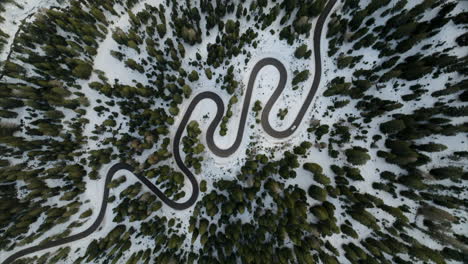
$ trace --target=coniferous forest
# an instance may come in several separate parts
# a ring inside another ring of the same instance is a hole
[[[282,263],[365,264],[382,263],[468,263],[468,1],[444,0],[33,0],[8,0],[0,2],[0,264],[44,263]]]

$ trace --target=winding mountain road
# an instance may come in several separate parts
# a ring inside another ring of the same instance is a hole
[[[301,123],[320,84],[322,70],[320,49],[321,45],[321,36],[324,24],[328,16],[337,0],[329,0],[317,21],[313,37],[313,48],[315,67],[315,72],[312,85],[302,106],[298,114],[292,124],[286,129],[282,131],[275,130],[271,125],[268,118],[271,110],[286,86],[287,72],[283,64],[275,58],[265,58],[257,62],[253,68],[249,79],[245,96],[243,102],[240,123],[234,143],[228,149],[222,149],[218,147],[214,141],[214,135],[215,131],[222,119],[225,109],[223,101],[216,93],[210,92],[204,92],[195,96],[188,107],[179,125],[174,138],[173,147],[174,158],[178,166],[190,181],[193,190],[191,196],[185,202],[177,202],[170,199],[143,175],[136,173],[134,175],[168,206],[177,210],[183,210],[189,208],[197,201],[199,193],[198,181],[190,170],[185,165],[180,155],[180,140],[185,129],[196,106],[203,100],[208,99],[214,101],[217,106],[217,110],[216,115],[209,126],[206,134],[207,146],[215,155],[222,157],[227,157],[233,154],[241,144],[243,136],[255,81],[258,74],[263,67],[270,65],[275,67],[279,71],[280,79],[276,89],[266,104],[261,116],[261,125],[266,133],[275,138],[285,138],[294,133]],[[77,234],[20,250],[3,260],[2,264],[8,264],[20,258],[33,253],[79,240],[88,236],[97,230],[104,218],[106,212],[109,195],[109,190],[108,185],[116,174],[123,170],[134,172],[133,167],[125,163],[117,163],[111,167],[107,173],[103,190],[103,198],[98,216],[91,226],[85,230]]]

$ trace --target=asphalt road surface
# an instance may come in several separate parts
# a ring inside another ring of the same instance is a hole
[[[261,116],[261,125],[266,133],[275,138],[285,138],[290,136],[298,128],[310,105],[320,83],[322,70],[320,49],[321,43],[320,43],[323,26],[328,16],[337,0],[330,0],[327,4],[324,10],[317,20],[313,37],[313,48],[315,67],[314,79],[312,85],[302,106],[298,114],[290,127],[282,131],[278,131],[272,128],[268,118],[271,110],[286,86],[287,72],[283,64],[275,58],[265,58],[256,63],[252,70],[243,103],[240,121],[235,141],[228,149],[222,149],[217,146],[214,141],[214,135],[215,131],[222,119],[225,109],[223,101],[216,93],[210,92],[204,92],[199,94],[194,97],[186,111],[179,125],[174,138],[173,147],[174,158],[178,166],[189,180],[192,186],[192,193],[188,200],[181,202],[177,202],[170,199],[143,175],[137,173],[134,175],[167,205],[176,210],[184,210],[196,203],[199,193],[198,181],[193,174],[185,165],[180,155],[180,142],[184,130],[190,120],[191,115],[196,106],[203,100],[208,99],[214,101],[217,106],[217,110],[216,115],[209,126],[206,134],[207,146],[215,155],[222,157],[227,157],[233,154],[241,144],[243,136],[255,81],[258,73],[264,67],[270,65],[277,68],[280,75],[280,79],[277,87],[265,106]],[[107,207],[109,195],[109,190],[108,185],[116,174],[123,170],[134,172],[133,167],[125,163],[117,163],[111,167],[107,173],[103,190],[103,198],[98,216],[91,226],[84,231],[68,237],[51,241],[45,243],[20,250],[10,256],[1,263],[6,264],[11,263],[17,259],[32,253],[66,244],[86,237],[97,230],[104,218]]]

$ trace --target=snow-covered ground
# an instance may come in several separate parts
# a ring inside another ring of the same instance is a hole
[[[291,137],[279,140],[266,135],[259,124],[255,124],[255,112],[250,112],[241,145],[235,154],[227,158],[218,157],[207,150],[203,153],[202,174],[196,177],[208,181],[208,194],[213,188],[212,183],[220,179],[233,179],[247,157],[245,150],[251,148],[276,160],[286,151],[306,140],[315,142],[314,135],[306,131],[315,119],[330,126],[340,123],[349,127],[352,139],[361,132],[345,120],[350,115],[358,115],[355,108],[356,100],[332,112],[327,109],[333,105],[333,97],[321,96],[330,80],[338,76],[347,76],[351,81],[352,69],[336,70],[336,57],[326,57],[329,46],[325,36],[327,21],[322,38],[322,50],[313,52],[321,52],[323,64],[322,81],[314,99],[301,125]],[[269,29],[282,29],[278,19],[264,31],[259,31],[257,48],[250,47],[249,55],[240,54],[229,63],[235,66],[235,78],[245,87],[249,79],[253,65],[262,58],[273,57],[281,61],[286,67],[288,74],[286,89],[271,111],[269,119],[276,130],[288,127],[296,116],[312,83],[314,70],[313,55],[307,60],[294,58],[294,50],[304,42],[312,49],[312,34],[305,36],[291,46],[284,40],[280,41],[277,33],[271,34]],[[374,189],[371,184],[380,180],[379,172],[388,170],[398,174],[404,171],[397,166],[388,164],[376,156],[377,150],[385,149],[384,140],[377,142],[377,148],[370,148],[371,141],[353,140],[343,146],[343,150],[352,146],[360,146],[370,149],[371,160],[359,168],[366,181],[354,182],[354,186],[361,192],[374,195],[384,200],[386,204],[393,206],[405,204],[415,211],[418,205],[406,198],[395,198],[388,193]],[[112,30],[118,27],[126,31],[130,26],[128,13],[113,20],[105,40],[100,44],[93,68],[103,71],[109,80],[119,79],[120,84],[134,85],[134,80],[145,85],[150,84],[145,76],[129,69],[121,62],[110,55],[110,50],[118,50],[118,44],[112,39]],[[22,19],[39,9],[65,4],[57,0],[29,0],[19,4],[24,5],[23,10],[10,4],[6,15],[7,21],[1,25],[10,36],[8,47]],[[216,83],[217,76],[225,76],[228,67],[224,66],[213,70],[213,77],[211,81],[201,72],[200,80],[192,86],[193,94],[179,106],[180,112],[170,133],[172,137],[192,98],[202,91],[214,91],[221,96],[226,106],[231,96]],[[88,180],[85,193],[81,195],[81,201],[87,201],[71,221],[90,207],[94,213],[84,225],[72,231],[79,232],[91,225],[97,215],[102,198],[104,176],[99,180]],[[279,79],[278,71],[273,66],[267,66],[258,74],[250,107],[258,100],[265,104],[275,89]],[[75,258],[83,255],[88,244],[94,239],[102,238],[118,225],[112,221],[115,215],[111,209],[118,204],[118,200],[110,204],[99,231],[82,240],[70,244],[71,250],[67,263],[72,263]],[[90,102],[85,118],[91,121],[83,132],[90,138],[95,127],[108,118],[99,115],[92,109],[99,105],[98,101],[108,101],[107,97],[90,88],[87,84],[99,80],[95,72],[89,81],[81,81],[82,92],[88,96]],[[451,164],[441,158],[454,151],[468,150],[468,142],[463,135],[448,137],[438,136],[422,139],[417,143],[442,142],[450,148],[430,157],[434,160],[427,166]],[[243,99],[242,88],[235,92],[240,101],[233,106],[233,116],[229,119],[227,136],[221,136],[216,130],[215,141],[220,148],[227,148],[234,142],[238,127]],[[333,176],[330,165],[348,165],[342,152],[338,159],[329,158],[327,150],[313,146],[307,159],[301,158],[300,163],[313,162],[321,165],[326,176]],[[436,100],[427,93],[417,103],[407,103],[401,108],[374,119],[367,125],[368,135],[379,134],[379,124],[387,120],[389,115],[396,113],[410,113],[423,105],[432,106]],[[192,119],[198,121],[202,130],[201,141],[206,144],[205,133],[216,111],[214,103],[206,100],[199,104],[193,113]],[[203,59],[207,57],[206,44],[214,42],[219,30],[215,27],[209,36],[204,35],[202,44],[196,47],[185,44],[186,58],[182,63],[187,72],[198,68],[188,65],[188,61],[195,60],[195,53],[199,52]],[[188,221],[194,210],[176,211],[165,205],[155,214],[160,217],[175,218],[182,223],[181,233],[188,229]],[[390,81],[386,87],[378,90],[373,87],[367,93],[389,100],[401,101],[401,93],[393,89]],[[454,46],[453,36],[463,32],[449,23],[433,40],[445,40],[444,48]],[[428,90],[435,91],[442,87],[452,75],[443,73],[437,80],[429,79],[407,82],[407,86],[423,82]],[[367,68],[379,59],[377,52],[365,48],[352,54],[366,56],[355,68]],[[289,180],[285,183],[307,189],[314,181],[309,173],[300,168],[296,179]],[[135,238],[131,248],[122,259],[127,259],[133,252],[154,247],[155,242],[142,238]],[[293,90],[291,82],[294,70],[309,69],[310,73],[308,80],[300,84],[298,90]],[[351,218],[338,219],[338,226],[346,220],[352,221],[353,226],[363,238],[372,231]],[[440,249],[441,245],[419,232],[414,231],[411,235],[431,247]],[[128,172],[123,172],[128,181],[110,192],[117,194],[138,180]],[[333,246],[353,241],[340,235],[334,235],[327,238]],[[143,9],[145,4],[156,6],[166,1],[141,1],[132,10],[134,14]],[[143,58],[148,56],[144,48],[140,54],[129,48],[125,52],[128,57]],[[88,139],[88,151],[102,148],[100,138],[96,140]],[[66,229],[67,222],[47,232],[42,238],[62,232]],[[122,125],[121,133],[128,133],[127,120],[121,115],[115,120]],[[240,33],[254,27],[255,20],[241,22]],[[468,236],[468,229],[461,223],[453,226],[455,232]],[[331,198],[337,209],[335,213],[339,216],[344,211],[338,199]],[[390,214],[375,211],[375,217],[379,219],[393,219]],[[276,116],[279,110],[287,107],[288,113],[283,121]],[[142,163],[157,147],[155,147],[136,159]],[[451,51],[453,55],[461,56],[466,55],[466,50],[459,48]],[[427,43],[423,41],[408,52],[414,54]],[[139,223],[126,220],[123,224],[138,229]],[[104,165],[99,172],[103,176],[113,164]],[[351,50],[352,42],[341,47],[340,51]],[[0,54],[0,61],[6,58],[9,47]],[[188,197],[191,191],[187,180],[184,189]],[[13,253],[0,251],[0,260]],[[119,112],[119,106],[109,106],[110,112]],[[466,118],[454,119],[455,123],[466,122]],[[329,136],[325,135],[319,142],[328,142]],[[347,263],[345,256],[341,254],[340,263]],[[223,19],[235,19],[235,14],[230,14]],[[337,3],[334,10],[339,10],[343,3]],[[308,198],[311,205],[318,202]],[[197,240],[195,250],[201,247]],[[190,239],[186,239],[186,246],[190,245]],[[467,199],[467,193],[459,199]],[[171,165],[176,166],[173,161],[167,161]],[[202,29],[205,22],[202,15]],[[166,18],[171,14],[167,9]],[[362,1],[362,6],[369,1]],[[51,204],[59,201],[51,200]],[[144,186],[143,191],[148,191]]]

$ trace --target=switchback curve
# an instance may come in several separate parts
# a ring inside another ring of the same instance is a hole
[[[188,107],[180,123],[175,135],[173,145],[173,150],[174,158],[178,166],[187,177],[192,185],[192,193],[187,201],[179,203],[170,199],[143,175],[136,173],[131,165],[124,163],[118,163],[113,165],[106,174],[105,183],[103,187],[103,198],[98,216],[91,226],[85,230],[77,234],[20,250],[3,260],[2,264],[8,264],[22,257],[39,251],[66,244],[86,237],[97,230],[104,218],[106,212],[109,195],[109,188],[107,187],[117,172],[124,170],[130,171],[157,196],[166,204],[172,208],[178,210],[183,210],[189,208],[197,201],[199,193],[198,181],[190,170],[186,167],[181,158],[179,147],[183,132],[188,122],[193,111],[200,101],[207,99],[214,101],[217,106],[217,113],[208,128],[206,135],[207,144],[209,149],[216,155],[222,157],[227,157],[234,153],[240,145],[245,127],[248,112],[253,88],[258,73],[264,66],[271,65],[278,69],[280,76],[280,80],[277,87],[265,106],[261,118],[261,124],[266,133],[275,138],[285,138],[293,134],[300,124],[306,112],[310,105],[320,83],[322,70],[320,49],[321,45],[321,35],[325,21],[331,11],[337,0],[329,0],[323,11],[317,21],[313,37],[313,48],[315,67],[314,79],[310,90],[298,114],[292,124],[286,129],[282,131],[275,130],[270,124],[268,119],[270,111],[286,86],[287,72],[283,64],[279,61],[273,58],[266,58],[259,61],[253,68],[250,76],[244,101],[242,108],[240,123],[235,141],[228,149],[222,149],[217,146],[214,141],[214,134],[217,127],[221,121],[225,108],[222,99],[216,94],[212,92],[204,92],[195,96]]]

